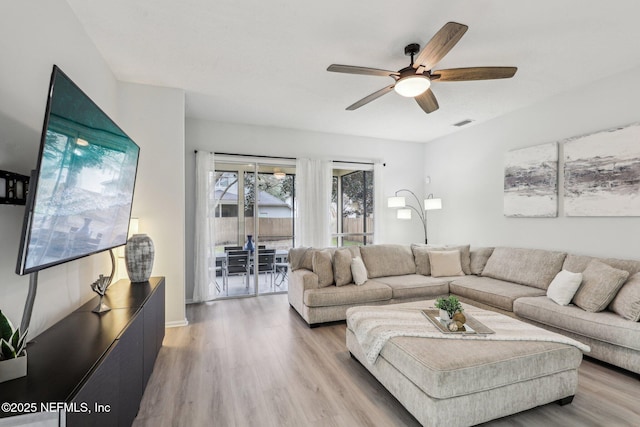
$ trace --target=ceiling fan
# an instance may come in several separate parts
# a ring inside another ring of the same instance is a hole
[[[413,97],[419,105],[427,114],[435,111],[440,107],[430,87],[432,81],[466,81],[511,78],[517,72],[517,67],[478,67],[447,69],[433,71],[433,67],[455,46],[468,29],[466,25],[448,21],[433,37],[421,51],[419,44],[413,43],[405,46],[405,55],[411,56],[411,62],[409,66],[397,71],[392,71],[374,68],[334,64],[330,65],[326,70],[333,72],[379,76],[387,76],[394,79],[394,83],[379,90],[367,96],[346,108],[346,110],[354,110],[361,107],[393,90],[404,97]]]

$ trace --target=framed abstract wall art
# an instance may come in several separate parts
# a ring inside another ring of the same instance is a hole
[[[564,211],[566,216],[640,216],[640,123],[567,140],[564,144]]]
[[[554,142],[507,152],[505,160],[504,189],[504,215],[508,217],[556,217],[558,213],[558,144]]]

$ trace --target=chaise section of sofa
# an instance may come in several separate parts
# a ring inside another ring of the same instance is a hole
[[[636,321],[631,321],[608,309],[597,312],[589,312],[573,304],[565,306],[559,305],[546,296],[529,298],[521,298],[514,302],[514,313],[519,317],[543,327],[579,340],[591,346],[590,356],[640,374],[640,323]],[[627,271],[630,277],[640,272],[640,261],[608,258],[599,258],[568,254],[563,264],[563,269],[575,273],[583,273],[591,261],[596,260],[617,269]],[[640,305],[640,300],[635,302]]]
[[[514,305],[514,312],[518,317],[544,328],[554,331],[581,341],[592,348],[589,356],[640,374],[640,323],[627,320],[616,314],[608,311],[594,313],[583,310],[573,305],[563,306],[557,304],[545,296],[539,297],[519,298]]]

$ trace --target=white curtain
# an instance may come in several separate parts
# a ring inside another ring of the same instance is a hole
[[[215,184],[213,177],[215,170],[213,153],[198,151],[196,155],[195,235],[195,279],[193,297],[194,302],[208,301],[215,297],[215,242],[214,229],[210,220],[214,215],[216,206],[211,204],[211,198],[214,194],[213,188]]]
[[[332,174],[330,161],[326,160],[299,158],[296,162],[296,184],[295,191],[296,197],[295,242],[296,247],[308,246],[322,248],[330,246],[331,239],[330,224],[330,211]]]
[[[379,244],[384,243],[383,225],[384,209],[386,203],[386,199],[384,195],[383,175],[384,173],[384,164],[380,163],[375,163],[373,167],[374,187],[374,209],[373,213],[374,227],[374,243]]]

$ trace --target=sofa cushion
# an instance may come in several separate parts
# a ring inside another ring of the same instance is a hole
[[[360,256],[359,246],[352,246],[339,249],[336,250],[334,254],[333,263],[334,278],[336,286],[342,286],[353,282],[353,279],[351,269],[351,262],[354,257]]]
[[[390,287],[386,285],[369,279],[367,282],[360,286],[353,284],[346,285],[338,287],[332,286],[305,291],[303,299],[305,305],[309,307],[318,307],[335,306],[353,304],[357,304],[388,300],[392,298],[392,291]]]
[[[486,277],[479,277],[471,275],[463,277],[456,277],[450,284],[450,293],[498,308],[508,311],[513,311],[513,303],[517,298],[527,296],[537,296],[547,294],[544,290],[532,287]]]
[[[536,249],[529,249],[502,247],[496,247],[489,258],[483,271],[482,276],[508,281],[537,288],[546,290],[553,279],[562,268],[566,253]]]
[[[494,248],[492,247],[481,247],[477,248],[470,249],[470,274],[481,275],[484,269],[489,258],[493,252]]]
[[[568,305],[571,301],[582,282],[582,273],[575,273],[563,270],[558,273],[549,286],[547,290],[547,296],[559,305]]]
[[[430,276],[425,276],[418,274],[411,275],[380,277],[374,280],[389,286],[392,290],[392,297],[395,299],[402,299],[422,297],[432,299],[436,297],[448,295],[449,291],[449,283],[452,278],[434,278]]]
[[[428,255],[428,251],[459,250],[460,252],[460,260],[463,272],[466,274],[471,274],[470,261],[470,245],[436,245],[416,244],[412,244],[411,248],[414,255],[414,259],[416,264],[416,273],[424,275],[431,275],[431,267]]]
[[[573,303],[587,311],[596,312],[604,310],[614,298],[620,288],[629,276],[629,272],[614,268],[597,260],[592,260],[582,273],[583,279],[580,287],[573,298]]]
[[[356,257],[351,260],[351,270],[354,283],[359,286],[367,282],[368,277],[368,273],[364,264],[361,257]]]
[[[462,270],[460,259],[460,250],[447,250],[443,251],[428,251],[430,266],[431,264],[431,276],[434,277],[459,276],[464,276],[465,274]]]
[[[640,273],[636,273],[627,280],[619,291],[609,307],[610,310],[629,320],[637,322],[640,320]]]
[[[568,254],[563,265],[563,269],[574,272],[583,272],[591,261],[595,259],[614,268],[629,272],[630,276],[640,272],[640,261],[636,260],[627,260],[611,258],[598,258],[587,256],[576,255]]]
[[[328,250],[319,250],[313,251],[312,262],[312,270],[318,277],[318,283],[320,287],[331,286],[334,282],[332,255]]]
[[[514,304],[514,311],[517,316],[534,321],[538,323],[584,336],[607,343],[624,347],[635,350],[640,352],[640,323],[627,320],[614,313],[606,311],[591,313],[573,305],[561,306],[555,303],[545,296],[540,297],[527,297],[517,299]]]
[[[373,278],[387,276],[393,276],[409,274],[415,274],[416,268],[413,253],[410,246],[400,245],[385,244],[379,245],[364,246],[360,247],[360,252],[368,273],[368,278]]]

